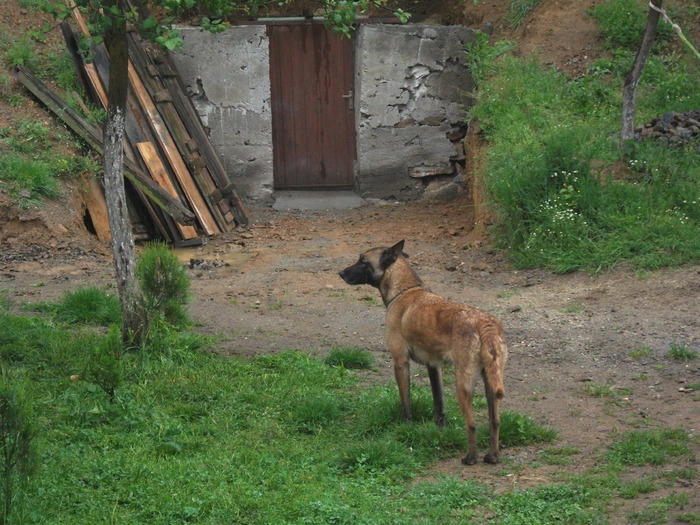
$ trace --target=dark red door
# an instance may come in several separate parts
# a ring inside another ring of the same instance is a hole
[[[269,26],[272,128],[275,189],[344,188],[353,186],[353,165],[355,157],[355,135],[353,97],[353,40],[336,35],[322,25]]]

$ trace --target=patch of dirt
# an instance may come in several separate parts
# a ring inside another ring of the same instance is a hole
[[[586,274],[554,275],[542,270],[513,271],[502,254],[472,232],[471,207],[464,197],[452,203],[370,204],[354,210],[311,213],[278,212],[262,207],[250,208],[251,227],[211,239],[203,246],[177,252],[185,263],[193,259],[191,313],[203,333],[221,336],[216,350],[226,355],[249,355],[295,348],[324,356],[332,346],[361,346],[375,354],[377,371],[367,375],[369,381],[394,383],[391,363],[384,341],[384,311],[376,289],[346,286],[337,274],[365,249],[406,239],[406,249],[419,274],[433,290],[448,298],[482,308],[502,318],[509,340],[510,357],[506,373],[506,396],[502,408],[517,410],[559,430],[559,445],[578,449],[570,465],[554,467],[540,464],[540,446],[503,451],[511,476],[500,476],[502,467],[486,465],[463,467],[457,457],[437,464],[428,475],[446,472],[488,483],[500,492],[555,480],[562,473],[578,473],[596,465],[597,457],[619,433],[646,427],[680,427],[695,436],[694,453],[698,457],[699,392],[689,392],[689,385],[700,383],[700,358],[682,363],[666,356],[672,343],[700,350],[700,265],[638,275],[625,267],[596,277]],[[7,195],[0,194],[0,287],[17,303],[58,299],[63,292],[87,285],[115,286],[109,247],[97,241],[84,227],[78,184],[68,184],[63,197],[40,210],[22,211],[11,206]],[[518,39],[521,55],[539,53],[543,61],[577,76],[600,54],[598,36],[585,12],[599,1],[543,0],[520,28],[511,30],[506,19],[506,1],[482,0],[474,7],[471,2],[452,4],[438,13],[446,19],[476,26],[491,23],[495,38]],[[691,496],[683,512],[700,512],[695,480],[672,479],[664,490]],[[0,127],[13,126],[19,114],[0,97]],[[15,0],[0,0],[0,23],[20,10]],[[586,394],[587,385],[610,387],[613,397],[595,397]],[[625,523],[630,509],[623,504],[614,507],[611,523]],[[428,378],[422,367],[414,366],[414,381],[425,384]],[[20,110],[38,112],[37,106],[27,99]],[[634,359],[629,353],[647,347],[650,353]]]

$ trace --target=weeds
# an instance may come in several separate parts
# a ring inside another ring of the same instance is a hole
[[[31,477],[35,474],[38,464],[36,421],[33,416],[33,407],[30,390],[26,380],[13,371],[3,369],[0,373],[0,458],[0,473],[2,481],[3,502],[0,514],[0,522],[5,523],[17,521],[27,496],[25,492]]]
[[[686,432],[680,429],[667,429],[665,430],[644,430],[632,432],[625,435],[612,446],[607,454],[607,459],[613,463],[638,466],[647,465],[661,465],[666,463],[672,458],[689,454],[691,450],[688,446],[689,437]]]
[[[629,356],[634,359],[640,359],[652,355],[653,351],[652,347],[645,346],[641,346],[629,352]]]
[[[350,369],[369,369],[373,366],[374,360],[372,354],[361,348],[342,348],[332,347],[328,355],[325,360],[326,364],[333,366],[338,366]]]
[[[103,290],[96,287],[86,287],[67,292],[60,301],[54,303],[50,302],[43,302],[30,305],[26,308],[51,314],[59,321],[74,324],[95,324],[103,326],[108,326],[113,323],[119,324],[121,320],[121,308],[119,300],[116,296],[107,293]]]
[[[671,359],[678,361],[689,361],[697,358],[698,351],[678,344],[672,343],[669,350],[667,354]]]
[[[539,4],[540,0],[512,0],[509,7],[509,20],[511,25],[511,29],[516,29],[522,25],[527,15]]]
[[[489,142],[483,175],[497,220],[492,232],[497,244],[506,249],[517,268],[543,266],[558,273],[582,270],[597,272],[629,260],[636,269],[651,270],[700,260],[700,247],[696,233],[700,225],[700,165],[695,146],[675,149],[671,155],[668,146],[650,141],[633,144],[627,162],[628,175],[613,177],[611,166],[620,157],[616,133],[619,127],[621,77],[631,68],[632,54],[617,47],[612,58],[596,62],[585,76],[573,81],[552,69],[544,69],[534,60],[501,56],[501,45],[475,41],[469,50],[479,87],[476,104],[471,109],[471,117],[479,122]],[[653,56],[638,90],[637,118],[647,120],[669,110],[682,111],[700,106],[700,94],[695,87],[695,72],[686,61],[667,52]],[[621,27],[630,24],[622,15],[624,1],[612,1],[605,4],[617,6],[608,17]],[[636,11],[641,7],[633,0]]]
[[[60,193],[58,182],[50,165],[43,162],[26,160],[19,156],[12,154],[0,156],[0,172],[2,176],[0,180],[0,189],[6,190],[20,208],[27,208],[40,205],[44,199],[57,197]]]

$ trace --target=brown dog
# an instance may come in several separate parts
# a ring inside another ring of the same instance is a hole
[[[476,464],[476,429],[472,409],[473,390],[479,371],[484,381],[489,412],[490,440],[490,452],[483,457],[486,463],[497,463],[499,455],[499,404],[504,395],[503,372],[507,357],[507,349],[504,332],[498,319],[475,308],[448,301],[429,291],[407,261],[407,255],[403,252],[404,240],[391,247],[379,247],[364,252],[356,263],[340,272],[340,277],[349,285],[368,284],[378,288],[387,309],[386,325],[387,341],[393,360],[403,414],[407,419],[411,419],[409,359],[427,366],[433,397],[435,424],[445,427],[445,420],[441,365],[452,362],[455,367],[457,397],[466,422],[468,450],[462,461],[466,465]]]

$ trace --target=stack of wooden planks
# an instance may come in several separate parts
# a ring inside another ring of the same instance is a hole
[[[129,36],[129,89],[125,136],[125,174],[130,182],[127,194],[130,199],[130,207],[148,216],[157,234],[177,246],[202,242],[202,236],[212,236],[248,224],[246,212],[215,151],[169,55],[157,46],[142,42],[134,31]],[[68,23],[63,22],[62,29],[68,48],[72,53],[87,94],[98,107],[107,107],[109,63],[104,45],[95,46],[93,58],[89,63],[78,51],[79,38]],[[89,124],[52,93],[25,69],[17,68],[15,73],[18,79],[101,154],[101,132]],[[106,217],[100,184],[93,180],[89,193],[88,207],[95,206],[90,215],[98,235],[105,230]],[[90,35],[80,12],[76,9],[73,17],[83,36]]]

